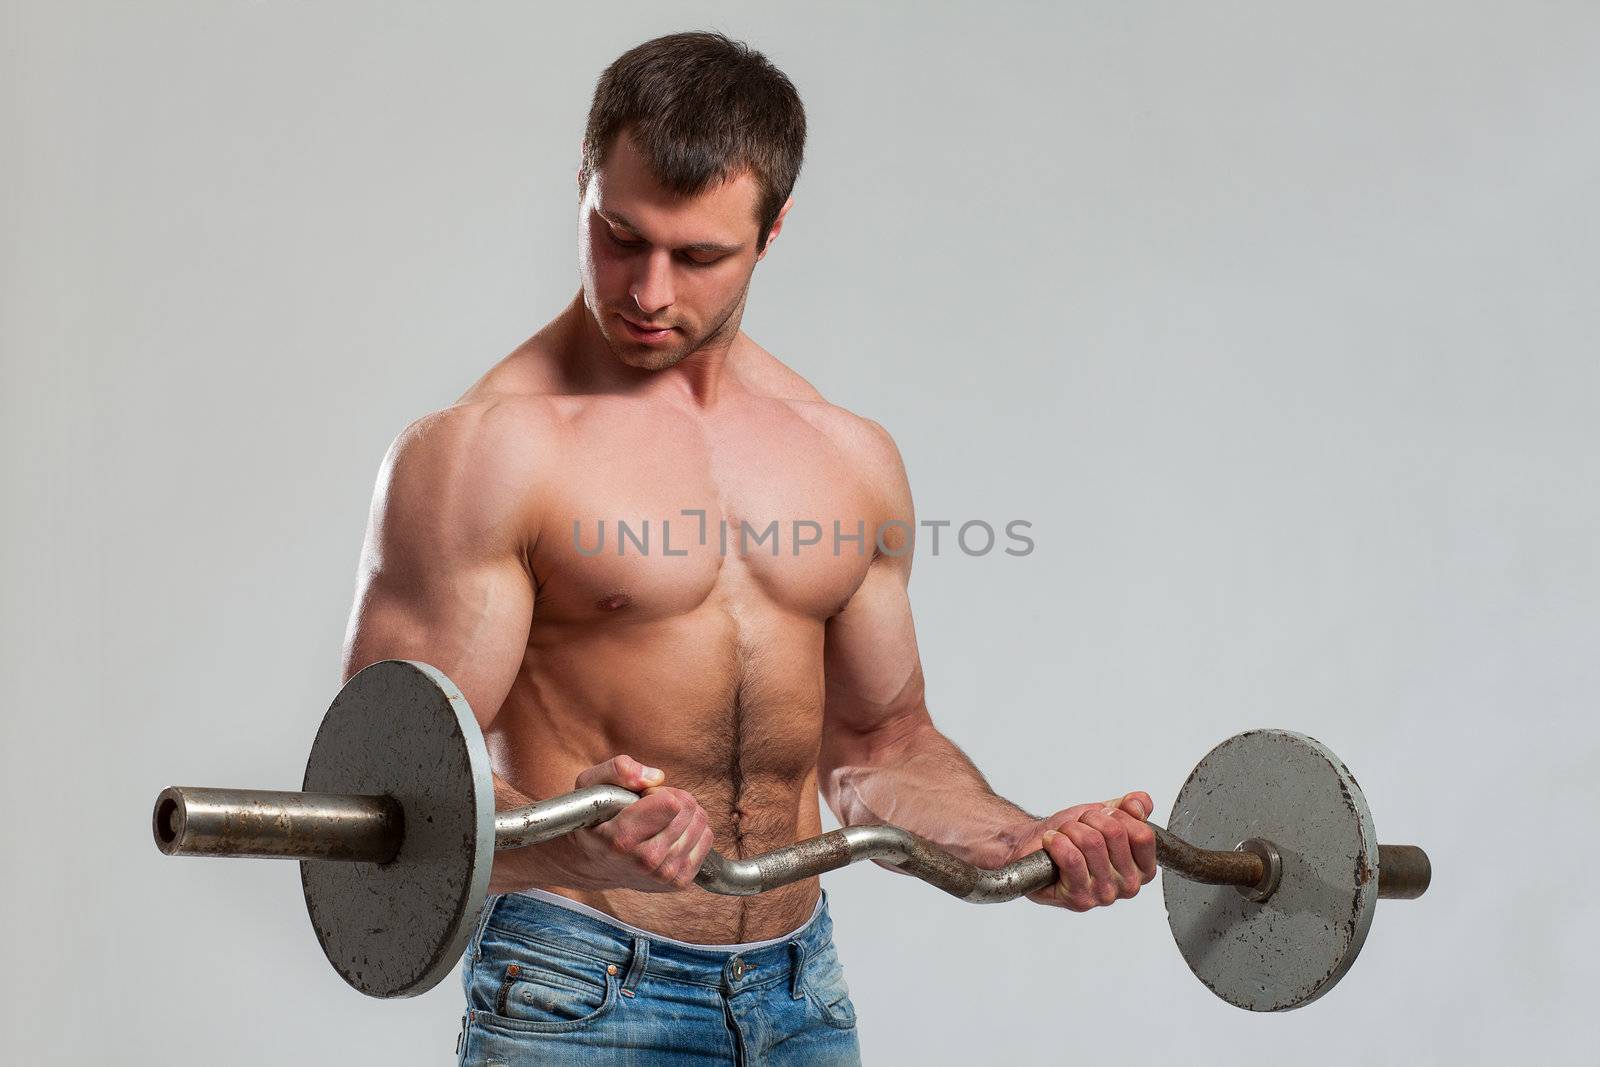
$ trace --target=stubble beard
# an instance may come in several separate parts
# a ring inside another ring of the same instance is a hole
[[[716,326],[697,338],[686,339],[673,350],[662,350],[631,339],[621,332],[625,327],[608,323],[600,332],[615,358],[626,365],[645,370],[656,371],[667,369],[677,365],[709,345],[730,342],[738,330],[737,318],[746,300],[749,285],[748,280],[740,292],[718,316]]]

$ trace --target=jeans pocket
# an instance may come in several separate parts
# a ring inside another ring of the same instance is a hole
[[[857,1024],[856,1014],[842,968],[834,948],[831,944],[807,960],[802,976],[802,987],[807,997],[820,1012],[825,1022],[838,1029],[851,1029]]]
[[[484,1025],[510,1031],[552,1033],[575,1031],[597,1022],[616,1005],[620,981],[615,968],[593,957],[520,941],[512,945],[500,940],[490,962],[498,975],[491,1012],[477,1011],[475,1020]]]

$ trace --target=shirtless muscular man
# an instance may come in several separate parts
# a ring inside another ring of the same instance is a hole
[[[620,56],[598,80],[578,170],[580,292],[550,323],[487,371],[458,402],[405,428],[384,459],[373,503],[344,657],[346,678],[377,659],[415,659],[435,664],[461,687],[488,738],[499,808],[603,782],[647,794],[606,824],[495,858],[489,898],[462,965],[467,1011],[459,1044],[460,1063],[858,1063],[855,1021],[817,878],[744,899],[707,894],[691,881],[709,848],[743,858],[820,833],[819,792],[842,824],[893,822],[987,868],[1046,847],[1062,875],[1034,900],[1080,912],[1133,896],[1157,869],[1146,792],[1035,817],[1001,798],[929,717],[907,592],[915,517],[901,458],[884,428],[834,405],[739,329],[753,271],[782,231],[804,146],[805,116],[792,82],[761,55],[716,33],[682,33],[650,41]],[[741,536],[803,519],[830,535],[781,545]]]

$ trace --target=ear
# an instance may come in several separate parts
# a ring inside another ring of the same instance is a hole
[[[793,204],[793,199],[791,195],[786,201],[780,210],[768,234],[766,245],[757,257],[758,262],[763,259],[782,230],[786,216]]]

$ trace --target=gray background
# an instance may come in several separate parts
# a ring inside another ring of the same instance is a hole
[[[883,421],[899,438],[923,517],[1033,521],[1034,555],[922,558],[912,587],[935,718],[1005,793],[1035,809],[1148,788],[1163,814],[1192,764],[1221,737],[1261,724],[1304,730],[1341,752],[1366,788],[1383,838],[1427,845],[1437,882],[1424,902],[1381,906],[1367,949],[1343,985],[1304,1012],[1260,1018],[1221,1005],[1192,979],[1169,939],[1158,890],[1085,917],[1028,905],[969,907],[869,867],[827,878],[869,1063],[1195,1059],[1195,1049],[1271,1049],[1299,1063],[1579,1061],[1594,1030],[1597,854],[1577,848],[1593,806],[1600,672],[1596,194],[1600,192],[1600,9],[1581,3],[783,5],[38,4],[4,5],[0,431],[5,1009],[0,1059],[16,1063],[449,1063],[461,997],[453,981],[410,1003],[371,1002],[347,990],[319,957],[290,863],[169,861],[149,844],[149,803],[168,783],[292,787],[334,687],[366,507],[382,450],[407,420],[444,405],[575,291],[573,168],[593,78],[622,49],[663,31],[718,27],[767,51],[803,91],[813,132],[794,212],[754,285],[746,328],[839,403]]]

